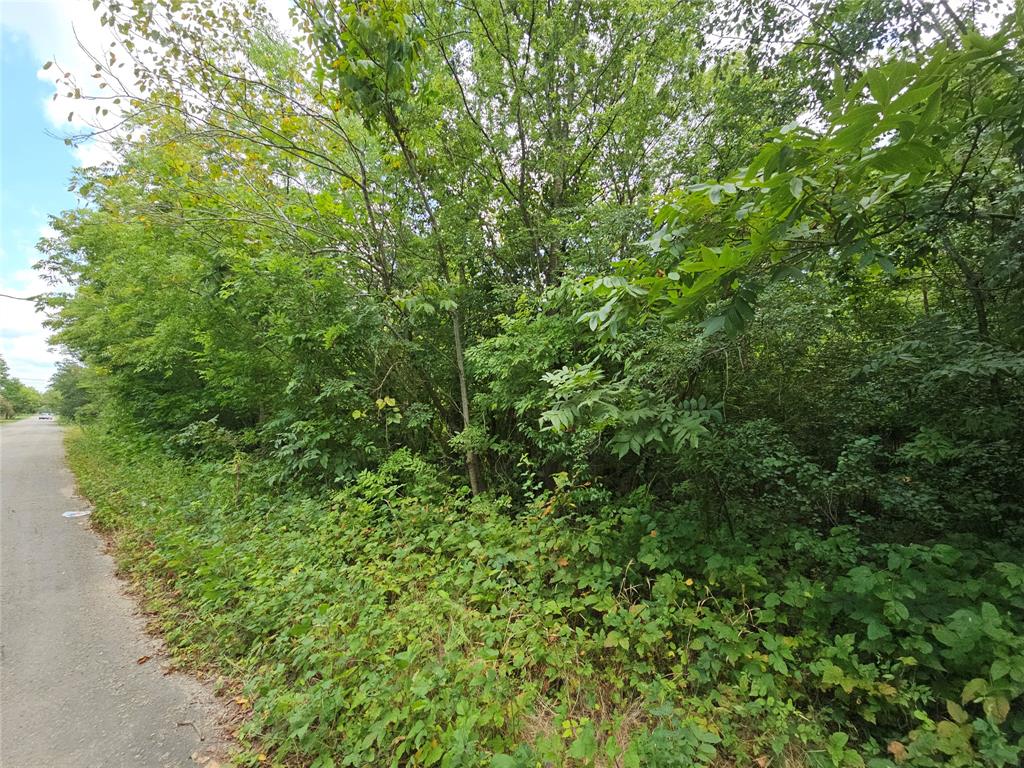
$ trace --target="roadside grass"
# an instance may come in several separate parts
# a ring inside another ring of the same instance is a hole
[[[959,548],[948,543],[927,547],[868,546],[846,529],[797,546],[790,540],[709,540],[685,505],[659,510],[640,494],[614,503],[585,488],[565,488],[516,510],[507,499],[470,499],[405,450],[343,490],[316,498],[267,485],[258,465],[186,463],[137,440],[74,430],[68,432],[68,455],[83,492],[95,503],[94,524],[111,537],[119,566],[136,584],[174,654],[186,665],[215,670],[240,684],[239,697],[252,715],[240,730],[239,766],[334,766],[739,766],[1015,765],[1021,753],[1019,699],[1024,688],[1024,570],[1008,551]],[[974,611],[993,631],[966,636]]]
[[[23,420],[30,417],[34,415],[34,413],[23,413],[21,414],[16,414],[12,416],[8,417],[0,416],[0,424],[13,422]]]

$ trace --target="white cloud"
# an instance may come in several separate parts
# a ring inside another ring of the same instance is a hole
[[[55,86],[52,95],[43,101],[43,110],[56,133],[88,131],[89,126],[83,116],[83,102],[67,96],[68,87],[55,85],[55,80],[60,70],[75,73],[85,95],[94,95],[88,90],[94,81],[88,76],[94,69],[86,50],[98,52],[108,49],[113,39],[109,31],[100,24],[99,14],[88,0],[0,0],[0,22],[12,34],[26,42],[39,66],[36,77]],[[87,142],[75,150],[76,161],[82,165],[94,165],[111,158],[108,149],[98,142]],[[43,66],[48,60],[56,63],[55,67],[44,71]],[[74,113],[73,121],[68,121],[68,113]]]
[[[0,353],[10,367],[12,375],[28,385],[40,390],[45,390],[58,361],[67,356],[49,344],[50,330],[43,325],[50,313],[36,310],[35,302],[8,298],[0,298]],[[70,290],[66,284],[55,286],[48,284],[39,273],[27,267],[12,271],[0,269],[0,274],[7,274],[0,281],[0,293],[22,298],[28,298],[51,292]],[[0,264],[32,264],[40,257],[32,246],[25,246],[16,254],[8,254],[0,249]],[[59,234],[48,223],[38,228],[39,238],[50,238]]]
[[[265,0],[266,7],[281,29],[287,36],[292,37],[298,33],[298,28],[291,22],[289,11],[293,4],[291,0]]]
[[[99,81],[92,78],[95,66],[90,54],[105,56],[115,39],[110,30],[99,23],[103,5],[96,11],[88,0],[0,0],[0,21],[10,32],[26,41],[39,66],[36,77],[54,85],[54,91],[44,102],[45,114],[57,133],[81,133],[89,131],[97,125],[110,125],[116,120],[117,108],[108,102],[102,104],[111,110],[106,122],[94,113],[96,103],[67,97],[69,89],[65,84],[56,82],[61,71],[73,73],[85,97],[100,97],[106,95],[98,86]],[[82,166],[93,166],[117,159],[108,144],[99,140],[90,140],[76,146],[74,152],[77,163]],[[289,19],[290,0],[265,0],[266,6],[284,32],[292,37],[297,31]],[[44,71],[43,64],[52,60],[56,65]]]
[[[42,325],[47,315],[36,311],[34,302],[0,298],[0,353],[9,365],[12,375],[24,383],[41,391],[45,389],[57,363],[63,357],[58,351],[50,347],[48,340],[50,331]],[[0,293],[22,297],[35,296],[52,290],[37,273],[30,269],[15,271],[0,286]]]

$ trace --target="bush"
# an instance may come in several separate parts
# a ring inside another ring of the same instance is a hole
[[[803,528],[720,537],[703,524],[698,503],[666,506],[642,491],[614,504],[607,493],[568,481],[519,510],[505,498],[470,498],[452,490],[430,465],[404,449],[342,491],[319,498],[259,491],[258,466],[239,484],[237,463],[185,464],[134,441],[98,432],[73,437],[69,456],[96,509],[93,521],[116,536],[119,563],[141,583],[175,653],[239,679],[252,709],[241,764],[254,764],[261,749],[277,764],[503,766],[618,764],[652,766],[723,764],[778,757],[809,765],[1015,765],[1020,758],[1024,725],[1020,706],[1024,685],[1024,570],[1017,551],[962,541],[910,546],[865,544],[853,528],[839,527],[820,535]]]

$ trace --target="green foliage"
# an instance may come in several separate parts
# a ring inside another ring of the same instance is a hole
[[[414,84],[417,72],[417,61],[424,53],[425,41],[414,33],[417,24],[407,3],[400,1],[383,3],[358,3],[340,7],[333,3],[308,2],[300,3],[299,8],[310,20],[311,36],[316,43],[315,49],[322,58],[315,73],[320,82],[330,77],[340,97],[350,101],[351,108],[369,120],[383,114],[385,119],[397,125],[397,115]]]
[[[1023,109],[1024,75],[1017,41],[1021,22],[1010,18],[996,36],[966,35],[956,50],[939,43],[917,59],[899,57],[871,68],[848,87],[837,77],[832,98],[823,105],[824,128],[809,128],[794,121],[780,130],[742,169],[723,181],[693,184],[669,196],[653,221],[657,230],[648,241],[651,257],[622,263],[619,276],[592,280],[591,289],[605,301],[601,310],[580,317],[594,328],[613,333],[637,304],[670,314],[688,311],[725,292],[729,302],[704,320],[707,332],[742,329],[752,318],[758,289],[768,282],[797,278],[810,271],[875,266],[887,272],[943,262],[960,274],[964,291],[974,300],[980,334],[987,335],[986,296],[996,290],[1020,290],[1016,277],[995,273],[990,262],[974,263],[972,249],[986,246],[966,239],[982,239],[990,247],[1008,247],[1002,233],[986,228],[984,217],[1013,219],[1022,176],[1013,161],[1024,139],[1018,117]],[[987,196],[989,183],[1015,190],[977,217],[977,203]]]
[[[666,506],[643,493],[588,518],[576,512],[593,494],[567,483],[512,519],[505,500],[480,501],[451,493],[431,465],[404,450],[322,502],[298,494],[273,501],[237,479],[238,463],[184,465],[121,436],[92,433],[71,443],[72,463],[95,504],[97,524],[118,534],[120,562],[141,580],[176,652],[242,677],[254,716],[244,732],[279,762],[300,758],[322,765],[415,764],[586,764],[607,759],[629,765],[688,765],[803,753],[810,765],[884,765],[896,740],[912,765],[928,766],[951,755],[962,764],[1008,766],[1019,760],[1024,723],[1024,567],[1015,548],[961,539],[938,545],[865,544],[849,526],[818,535],[793,527],[768,535],[708,536],[693,505]]]
[[[604,382],[602,373],[595,369],[593,362],[572,369],[564,368],[544,374],[543,379],[550,387],[552,407],[541,414],[542,427],[557,432],[574,430],[582,426],[598,434],[606,430],[613,432],[608,447],[620,458],[629,452],[639,454],[653,443],[676,453],[686,444],[696,449],[701,435],[709,433],[705,423],[721,419],[720,406],[711,406],[703,396],[680,403],[667,402],[645,391],[631,392],[628,381]]]
[[[0,356],[0,418],[9,419],[19,415],[31,413],[39,409],[42,404],[42,398],[38,391],[10,375],[9,367],[4,359]]]
[[[1022,760],[1024,475],[1024,149],[1020,12],[986,35],[947,3],[869,2],[753,3],[595,2],[298,2],[292,12],[302,41],[285,40],[256,2],[108,6],[102,18],[121,40],[95,74],[126,107],[118,164],[80,171],[73,182],[85,205],[55,218],[41,269],[76,289],[52,298],[54,339],[82,364],[62,366],[51,387],[63,415],[91,425],[70,447],[76,471],[178,655],[227,674],[252,708],[241,764],[315,765],[570,766],[1014,766]],[[724,17],[750,44],[722,51],[706,32]],[[117,56],[133,58],[134,84],[117,70]]]
[[[96,416],[98,405],[94,391],[98,385],[95,379],[95,373],[89,369],[70,361],[64,361],[58,365],[57,371],[52,377],[46,394],[54,403],[53,410],[64,419],[70,422],[87,421]]]

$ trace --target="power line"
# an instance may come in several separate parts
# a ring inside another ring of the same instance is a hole
[[[16,300],[29,301],[35,301],[42,297],[40,295],[25,297],[16,296],[3,293],[0,293],[0,297],[5,298]]]

